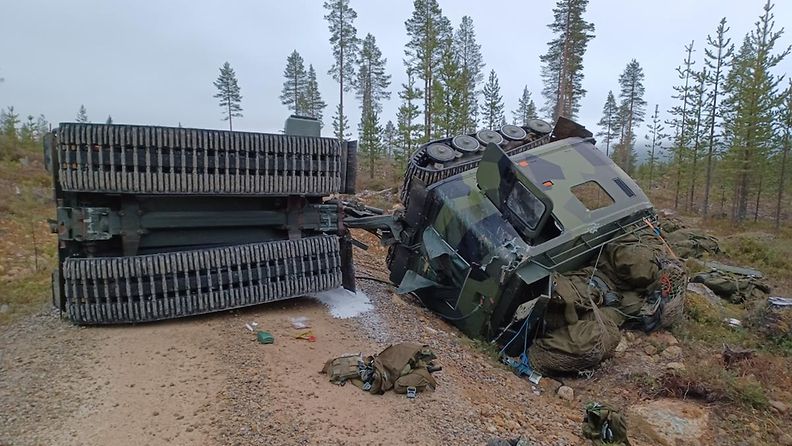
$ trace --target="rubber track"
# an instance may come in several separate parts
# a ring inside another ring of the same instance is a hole
[[[145,126],[63,123],[57,129],[58,155],[58,179],[63,190],[82,192],[166,194],[192,194],[325,195],[340,192],[342,186],[341,151],[337,140],[330,138],[306,137],[256,133]]]
[[[404,184],[401,191],[401,199],[405,207],[409,200],[409,192],[412,180],[416,178],[422,181],[426,187],[457,174],[473,169],[477,167],[481,158],[480,152],[467,155],[468,160],[460,164],[456,164],[446,167],[437,170],[432,163],[427,166],[420,165],[425,163],[425,148],[431,143],[427,143],[412,156],[405,174],[404,180]],[[551,135],[547,134],[537,137],[537,135],[529,132],[529,138],[535,138],[526,143],[505,151],[508,156],[512,156],[540,146],[550,142]]]
[[[126,257],[70,258],[63,263],[67,312],[73,322],[81,324],[99,324],[152,321],[224,310],[289,298],[338,287],[342,283],[338,236],[317,236],[303,239],[258,243],[200,250]]]

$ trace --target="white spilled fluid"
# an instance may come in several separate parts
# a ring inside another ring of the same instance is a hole
[[[309,296],[316,299],[327,306],[332,316],[336,318],[344,319],[354,317],[364,313],[372,309],[373,307],[369,297],[361,291],[354,293],[341,287],[336,289],[320,292]]]

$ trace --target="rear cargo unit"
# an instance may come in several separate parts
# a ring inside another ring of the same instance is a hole
[[[343,222],[342,207],[336,202],[324,202],[324,196],[354,192],[356,144],[319,137],[318,121],[292,116],[285,127],[295,133],[286,135],[146,126],[63,123],[44,140],[47,169],[52,173],[58,217],[50,223],[59,240],[59,266],[53,277],[53,300],[75,323],[90,324],[151,321],[223,310],[283,299],[342,286],[354,289],[351,255],[351,240]]]

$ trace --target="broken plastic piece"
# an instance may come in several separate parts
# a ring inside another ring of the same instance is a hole
[[[298,316],[290,318],[291,324],[294,329],[306,329],[311,327],[310,319],[305,316]]]
[[[306,340],[310,342],[315,342],[317,338],[313,335],[311,330],[307,330],[297,334],[294,339],[301,339]]]

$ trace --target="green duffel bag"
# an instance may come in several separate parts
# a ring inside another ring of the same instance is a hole
[[[584,424],[582,428],[584,437],[590,439],[595,446],[631,446],[627,434],[627,421],[623,415],[609,406],[601,403],[588,403],[585,408]]]

